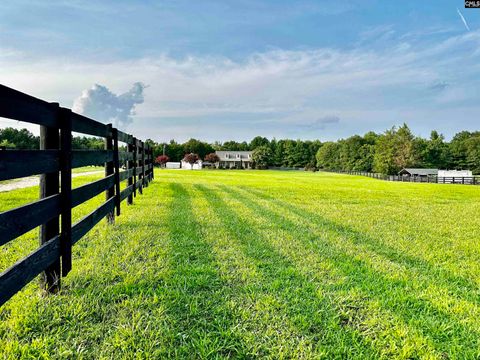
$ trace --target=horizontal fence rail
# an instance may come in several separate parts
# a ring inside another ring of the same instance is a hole
[[[399,175],[387,175],[378,173],[355,171],[339,171],[341,170],[334,171],[330,171],[330,172],[353,175],[364,176],[387,181],[409,182],[422,183],[451,184],[476,185],[480,185],[480,176],[460,177],[440,177],[432,175],[428,176],[421,176]]]
[[[127,204],[132,204],[138,190],[140,194],[153,178],[153,151],[148,145],[136,138],[117,129],[61,107],[56,103],[49,103],[0,84],[0,117],[40,125],[40,150],[0,150],[0,180],[8,180],[40,174],[40,200],[0,213],[0,246],[4,245],[33,229],[40,226],[40,247],[8,268],[0,274],[0,306],[36,277],[42,273],[42,288],[50,292],[57,292],[60,288],[60,278],[66,276],[72,268],[71,257],[72,246],[101,220],[106,217],[110,223],[114,222],[114,214],[120,215],[121,202],[127,199]],[[72,190],[72,168],[101,164],[105,169],[105,177]],[[72,150],[72,132],[105,138],[105,150]],[[72,209],[102,193],[106,194],[105,202],[72,226]],[[119,184],[123,181],[127,181],[127,187],[121,191]],[[124,143],[124,147],[119,149],[119,143]]]

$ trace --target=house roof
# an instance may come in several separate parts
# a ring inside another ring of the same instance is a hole
[[[220,159],[220,161],[241,161],[239,160],[246,161],[250,161],[251,157],[252,151],[217,151],[215,152]]]
[[[399,173],[399,174],[403,174],[407,173],[411,175],[427,176],[428,175],[437,175],[438,173],[438,169],[433,169],[415,168],[403,168]]]

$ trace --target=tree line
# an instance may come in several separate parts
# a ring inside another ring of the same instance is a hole
[[[395,174],[405,167],[413,167],[447,169],[468,169],[480,175],[480,131],[473,132],[463,131],[456,134],[450,142],[445,141],[444,136],[433,130],[428,139],[415,136],[406,124],[399,127],[393,127],[380,134],[369,132],[362,136],[356,135],[336,141],[321,142],[317,140],[268,139],[259,135],[248,142],[231,141],[208,143],[193,138],[181,144],[173,140],[167,143],[159,143],[150,139],[145,142],[153,148],[155,158],[165,155],[162,159],[177,162],[185,158],[185,154],[194,154],[200,159],[215,159],[210,155],[217,150],[236,151],[253,150],[252,158],[257,168],[280,167],[332,170],[376,172],[386,174]],[[0,128],[0,146],[8,148],[27,149],[39,149],[39,138],[26,129]],[[76,149],[101,149],[105,146],[103,139],[91,137],[74,137],[72,146]]]
[[[32,150],[39,149],[40,145],[40,137],[33,135],[28,129],[17,129],[10,127],[0,129],[0,147],[10,149]],[[104,149],[104,140],[100,138],[81,136],[81,137],[72,137],[72,148],[81,150],[86,149],[95,149],[97,150]]]
[[[400,127],[394,127],[381,134],[370,132],[363,136],[355,135],[351,137],[333,142],[327,142],[323,143],[316,156],[318,168],[332,170],[377,172],[390,175],[397,174],[401,169],[406,167],[448,169],[466,169],[471,170],[476,174],[480,174],[480,131],[473,132],[463,131],[456,134],[450,142],[446,142],[444,136],[433,130],[429,138],[425,139],[414,135],[405,123]]]

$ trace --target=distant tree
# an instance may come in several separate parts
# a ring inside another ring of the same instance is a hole
[[[360,155],[357,161],[356,166],[356,170],[361,171],[372,172],[374,167],[375,147],[379,135],[374,132],[367,132],[363,137],[363,144],[359,151],[360,151]]]
[[[308,156],[308,160],[306,163],[301,165],[309,168],[312,169],[316,168],[316,155],[318,151],[322,144],[319,140],[314,140],[316,141],[307,141],[305,142],[307,147]]]
[[[17,129],[10,127],[6,127],[8,128],[0,129],[0,142],[5,141],[10,144],[12,144],[18,149],[24,150],[28,150],[39,149],[39,137],[35,136],[29,131],[26,129]]]
[[[245,151],[249,150],[249,145],[245,142],[240,143],[235,141],[227,141],[223,143],[222,144],[217,142],[214,146],[216,150],[231,151]]]
[[[467,142],[467,150],[466,159],[467,167],[475,174],[480,174],[480,132],[478,136],[472,136]]]
[[[359,152],[355,165],[354,170],[359,171],[371,172],[373,169],[374,160],[375,152],[375,145],[373,144],[364,143],[360,149],[359,148]]]
[[[417,155],[419,157],[420,163],[423,167],[444,169],[449,167],[449,165],[451,162],[451,158],[448,146],[444,141],[444,137],[435,130],[431,132],[430,139],[426,140],[421,138],[416,138],[414,144],[415,148],[414,151]]]
[[[216,163],[220,161],[220,159],[216,153],[210,153],[205,156],[205,161],[211,162],[212,163]]]
[[[284,148],[285,150],[285,141],[283,140],[276,141],[275,139],[271,141],[272,157],[272,164],[279,167],[282,166],[285,159]]]
[[[214,148],[209,144],[192,138],[183,144],[183,146],[185,153],[193,153],[198,154],[199,158],[203,158],[209,153],[214,152]]]
[[[336,142],[325,142],[318,150],[316,155],[317,165],[320,169],[331,170],[341,170],[340,161],[340,153],[341,145]]]
[[[268,146],[261,146],[252,151],[252,160],[255,167],[255,168],[260,169],[264,169],[268,168],[268,165],[272,157],[271,150]]]
[[[146,139],[145,141],[145,145],[150,146],[148,147],[152,148],[158,145],[154,140],[150,139]]]
[[[411,166],[415,166],[418,162],[418,154],[415,153],[414,148],[414,140],[415,138],[411,131],[405,123],[397,131],[395,140],[396,150],[394,160],[397,170],[396,172],[403,168]]]
[[[192,153],[188,153],[190,154],[186,154],[183,159],[184,161],[190,164],[192,170],[194,164],[199,160],[199,158],[198,154]]]
[[[270,144],[269,140],[267,138],[259,136],[256,136],[256,137],[252,139],[249,145],[250,150],[254,150],[259,147],[262,146],[269,146]]]
[[[339,153],[340,159],[340,169],[348,171],[360,171],[362,162],[362,149],[365,142],[364,138],[358,135],[354,135],[344,140],[340,141],[340,149]]]
[[[453,138],[449,145],[449,153],[451,157],[450,166],[451,168],[462,169],[468,169],[471,163],[471,159],[467,159],[468,153],[472,153],[471,149],[469,149],[471,146],[470,139],[474,137],[480,136],[480,132],[473,132],[463,131],[456,134]]]
[[[166,155],[160,155],[155,158],[155,163],[161,166],[163,166],[170,160],[168,156]]]
[[[16,147],[15,144],[9,142],[9,141],[5,139],[0,141],[0,148],[13,149],[17,148]]]
[[[375,150],[374,165],[374,171],[386,174],[397,174],[402,168],[416,166],[419,162],[419,155],[415,151],[414,140],[415,138],[406,124],[397,129],[394,127],[387,131],[377,139]]]
[[[102,138],[92,137],[83,136],[79,137],[73,137],[72,140],[72,149],[87,150],[103,150],[105,146],[104,140]]]
[[[293,147],[291,148],[291,152],[287,154],[288,165],[291,167],[305,167],[309,161],[309,151],[307,143],[300,140],[296,140]]]
[[[297,149],[296,148],[296,143],[294,140],[286,139],[284,142],[284,144],[282,166],[289,167],[294,166],[295,159],[296,157],[295,153]]]
[[[185,154],[185,151],[183,145],[176,142],[172,139],[167,145],[166,143],[165,150],[166,154],[170,157],[171,161],[178,162],[182,160]],[[163,152],[163,145],[162,147],[162,154]]]

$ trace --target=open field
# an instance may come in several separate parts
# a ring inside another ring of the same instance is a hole
[[[363,177],[320,173],[258,171],[157,171],[155,179],[131,207],[124,206],[115,226],[109,226],[103,221],[75,246],[73,271],[65,278],[62,294],[41,298],[34,281],[0,309],[0,357],[9,358],[188,358],[352,358],[363,359],[376,358],[473,359],[480,357],[480,190],[472,186],[385,182]],[[0,267],[4,269],[36,247],[37,231],[33,231],[1,248]],[[38,197],[38,188],[27,188],[0,194],[0,212]],[[77,219],[100,203],[101,196],[74,210]],[[74,186],[99,178],[100,174],[74,178]]]

